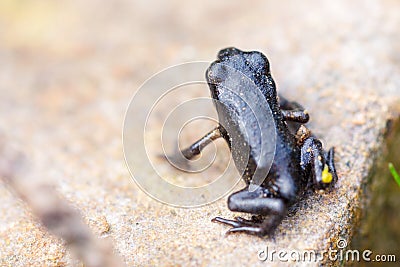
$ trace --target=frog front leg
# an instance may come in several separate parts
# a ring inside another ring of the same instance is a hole
[[[222,137],[221,132],[221,126],[219,125],[188,147],[180,151],[186,159],[192,159],[201,153],[202,150],[209,144],[215,140],[221,137]],[[179,157],[175,156],[170,156],[168,157],[177,159]],[[174,153],[178,153],[180,152],[176,152]]]
[[[334,163],[334,148],[331,148],[327,153],[323,150],[321,141],[312,136],[306,139],[301,149],[301,165],[306,174],[311,176],[310,183],[317,189],[323,189],[334,184],[337,180],[337,175]]]
[[[309,115],[307,111],[305,110],[281,110],[283,116],[285,121],[289,121],[301,123],[307,123],[309,120]]]
[[[289,101],[285,98],[281,96],[279,96],[279,103],[281,111],[285,121],[289,121],[301,123],[307,123],[309,120],[309,116],[308,112],[304,108],[304,107],[299,104],[298,103],[293,101]]]
[[[262,236],[272,233],[280,223],[286,214],[287,212],[287,205],[284,199],[272,196],[265,188],[260,187],[252,192],[246,188],[231,195],[228,200],[228,208],[233,211],[260,215],[266,217],[262,219],[258,216],[253,216],[252,220],[248,220],[238,217],[233,220],[226,219],[219,217],[214,218],[212,221],[226,224],[232,226],[232,228],[228,230],[228,233],[237,232],[245,232],[251,234]]]
[[[171,155],[159,155],[160,158],[166,159],[171,162],[173,162],[172,166],[182,171],[186,171],[192,169],[189,161],[201,153],[202,150],[209,144],[222,136],[223,127],[219,125],[205,135],[194,143],[188,147],[180,151],[176,151]]]
[[[215,140],[221,137],[221,126],[219,125],[212,130],[194,143],[185,149],[181,151],[185,158],[187,159],[191,159],[200,154],[202,150],[202,149]]]

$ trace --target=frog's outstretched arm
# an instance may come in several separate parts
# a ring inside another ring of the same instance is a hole
[[[202,149],[215,140],[221,137],[222,137],[221,132],[221,126],[217,126],[212,130],[205,135],[190,146],[186,148],[181,151],[185,158],[187,159],[191,159],[200,154],[202,150]]]
[[[280,108],[284,117],[284,120],[302,123],[307,123],[309,120],[309,115],[307,111],[308,110],[305,110],[303,106],[294,101],[289,101],[285,98],[281,96],[279,96],[279,102]]]
[[[295,109],[297,110],[281,110],[284,117],[284,120],[289,121],[297,122],[302,123],[307,123],[309,120],[309,115],[307,111],[305,110],[299,110]]]

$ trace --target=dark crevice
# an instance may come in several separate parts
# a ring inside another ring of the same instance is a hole
[[[392,177],[388,167],[388,163],[392,162],[399,172],[400,170],[400,118],[388,122],[385,140],[385,146],[381,157],[378,157],[370,174],[365,192],[366,196],[362,210],[360,223],[356,230],[351,244],[352,248],[361,251],[368,249],[373,252],[372,256],[378,254],[394,254],[396,257],[397,265],[400,260],[400,188]],[[368,266],[382,265],[382,262],[369,262]],[[396,263],[391,263],[385,262],[384,266],[396,266]]]

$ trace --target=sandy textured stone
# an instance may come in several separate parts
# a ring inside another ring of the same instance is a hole
[[[395,1],[304,1],[297,3],[286,1],[221,2],[217,1],[186,2],[174,1],[36,1],[26,2],[6,0],[0,4],[0,63],[0,139],[24,151],[33,167],[27,177],[39,176],[55,184],[59,194],[83,213],[86,222],[99,237],[112,239],[116,251],[128,265],[171,266],[264,265],[257,259],[257,252],[264,248],[326,251],[330,247],[334,248],[338,239],[343,238],[349,242],[354,232],[354,226],[358,221],[368,175],[383,146],[388,119],[398,119],[400,102],[400,42],[398,32],[400,21],[399,4]],[[326,147],[335,146],[339,180],[333,192],[312,193],[292,208],[273,236],[262,238],[240,234],[224,237],[227,227],[209,222],[214,216],[233,217],[226,205],[226,197],[210,205],[194,209],[182,209],[166,206],[149,197],[133,182],[125,165],[122,149],[121,135],[124,113],[133,93],[150,76],[165,67],[191,60],[214,60],[217,51],[227,46],[235,46],[244,50],[260,50],[268,56],[274,78],[282,94],[303,104],[309,111],[311,118],[310,127],[324,142]],[[26,205],[12,195],[5,184],[0,184],[0,266],[58,266],[78,264],[66,250],[62,241],[48,234],[33,216]]]

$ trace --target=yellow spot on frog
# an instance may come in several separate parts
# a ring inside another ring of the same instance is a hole
[[[332,174],[330,173],[327,165],[326,164],[322,173],[322,182],[325,183],[330,183],[332,180]]]

